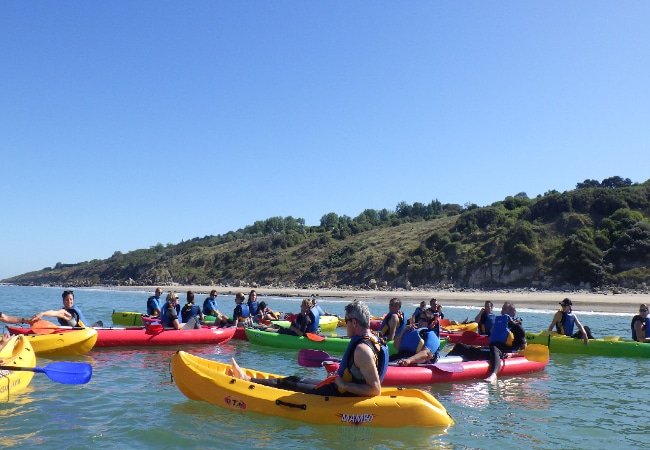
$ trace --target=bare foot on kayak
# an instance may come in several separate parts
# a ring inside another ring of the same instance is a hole
[[[233,376],[238,379],[247,380],[245,381],[250,381],[250,377],[243,371],[233,358],[231,358],[231,368],[232,376]]]
[[[491,374],[489,377],[485,378],[485,381],[494,384],[496,384],[497,380],[497,375],[495,374]]]

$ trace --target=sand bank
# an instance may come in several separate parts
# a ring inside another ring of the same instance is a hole
[[[480,306],[488,299],[497,307],[507,300],[519,307],[535,309],[555,309],[561,300],[568,297],[573,301],[573,309],[577,311],[622,312],[635,313],[641,303],[650,304],[650,292],[640,292],[615,294],[609,291],[601,293],[573,292],[556,292],[523,290],[469,291],[437,290],[385,290],[355,290],[274,288],[228,287],[189,286],[160,286],[165,292],[172,289],[181,293],[190,290],[198,294],[206,294],[215,288],[219,294],[233,294],[239,292],[248,293],[252,288],[261,296],[307,297],[334,298],[354,298],[374,303],[388,303],[390,298],[397,297],[407,304],[418,303],[423,300],[428,301],[435,297],[441,305],[470,306]],[[156,286],[117,287],[118,290],[154,291]]]

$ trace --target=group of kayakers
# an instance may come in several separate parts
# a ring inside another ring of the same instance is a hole
[[[401,366],[423,363],[434,363],[439,359],[440,323],[443,318],[442,306],[433,297],[428,308],[425,301],[421,302],[409,320],[405,320],[405,316],[401,309],[401,302],[397,297],[389,300],[388,311],[379,328],[380,335],[387,340],[393,340],[398,353],[390,358]],[[500,315],[494,314],[492,301],[487,300],[475,318],[479,334],[489,336],[489,346],[482,348],[458,343],[449,353],[450,356],[461,356],[467,360],[489,360],[491,372],[486,381],[495,382],[500,360],[512,353],[526,348],[526,335],[520,319],[516,319],[516,308],[511,302],[504,302]],[[573,303],[568,297],[560,301],[560,310],[555,313],[548,330],[556,329],[559,334],[582,339],[587,346],[590,339],[594,339],[588,326],[583,326],[572,310]],[[643,304],[631,323],[633,339],[642,342],[650,335],[650,319],[647,306]]]
[[[195,304],[195,294],[191,291],[187,291],[187,304],[181,308],[178,302],[178,294],[171,290],[167,295],[166,301],[162,300],[162,289],[157,288],[152,296],[147,299],[147,315],[149,319],[159,318],[164,328],[184,329],[193,328],[198,328],[203,324],[221,327],[247,325],[281,319],[284,314],[275,312],[263,301],[258,303],[256,290],[250,290],[247,301],[244,293],[236,293],[235,298],[235,306],[231,319],[219,310],[217,300],[218,294],[216,290],[211,290],[209,295],[203,302],[202,307]],[[313,304],[310,308],[311,316],[306,320],[298,314],[291,327],[296,333],[310,332],[318,328],[318,317],[325,313],[313,299]]]
[[[440,354],[440,321],[443,317],[442,308],[434,297],[427,308],[424,301],[406,321],[399,298],[391,298],[388,310],[377,333],[370,330],[371,315],[365,302],[355,300],[345,307],[345,322],[351,341],[342,359],[336,378],[331,378],[329,384],[293,377],[252,380],[256,382],[319,395],[356,395],[369,396],[378,395],[389,361],[401,366],[436,362]],[[236,294],[232,320],[218,310],[216,289],[204,300],[202,308],[195,304],[193,291],[187,291],[187,303],[181,310],[176,292],[170,291],[164,304],[161,300],[162,291],[159,287],[147,301],[147,311],[151,317],[159,317],[165,328],[193,327],[199,328],[205,315],[215,316],[215,324],[236,326],[242,321],[251,321],[253,317],[280,318],[262,302],[257,302],[257,293],[251,290],[246,303],[244,294]],[[494,314],[492,302],[487,300],[475,319],[479,333],[490,336],[488,348],[480,348],[458,343],[448,354],[460,356],[467,360],[488,359],[491,371],[486,381],[495,382],[500,360],[526,347],[525,331],[517,318],[515,305],[507,301],[503,304],[500,315]],[[61,325],[83,327],[88,323],[80,309],[74,303],[74,291],[67,290],[62,293],[63,309],[40,312],[29,318],[19,318],[0,313],[0,321],[13,324],[22,323],[33,324],[44,316],[56,317]],[[559,334],[581,338],[587,346],[592,337],[589,328],[582,325],[572,310],[573,302],[566,297],[560,303],[560,310],[554,314],[549,330],[556,329]],[[301,311],[282,333],[299,335],[316,331],[319,316],[325,314],[315,300],[307,298],[301,302]],[[632,339],[643,342],[650,338],[650,319],[647,305],[642,303],[631,323]],[[250,379],[232,359],[232,372],[235,377]],[[397,354],[389,358],[386,343],[393,339]]]

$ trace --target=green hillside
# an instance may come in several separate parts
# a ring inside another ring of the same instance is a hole
[[[118,252],[108,259],[54,266],[1,281],[22,284],[56,284],[81,286],[107,284],[161,285],[171,283],[207,285],[239,285],[321,287],[380,286],[394,287],[451,285],[473,288],[522,287],[550,288],[617,286],[643,289],[650,278],[650,180],[640,184],[616,176],[602,181],[586,180],[576,185],[576,189],[562,193],[551,191],[530,200],[524,192],[487,206],[443,204],[436,200],[430,203],[398,204],[395,210],[366,210],[354,218],[330,213],[323,216],[319,226],[306,226],[303,219],[273,217],[224,235],[211,236],[124,253]]]

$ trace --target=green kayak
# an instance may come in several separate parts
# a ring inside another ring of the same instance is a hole
[[[142,322],[141,317],[143,313],[135,312],[113,311],[112,316],[112,321],[113,325],[132,326],[142,326]]]
[[[350,338],[334,337],[325,337],[316,335],[310,339],[308,336],[297,336],[281,334],[276,332],[259,330],[246,328],[245,331],[247,337],[250,342],[255,344],[279,348],[296,349],[314,349],[343,355],[350,341]],[[397,353],[393,345],[393,340],[388,343],[389,354],[393,354]],[[446,345],[446,339],[441,339],[440,350]]]
[[[650,344],[633,341],[627,341],[621,340],[619,336],[610,336],[600,339],[593,339],[589,340],[589,344],[585,345],[583,340],[560,335],[553,332],[544,331],[540,333],[526,333],[526,339],[528,343],[540,344],[548,346],[551,353],[580,354],[599,356],[626,357],[639,357],[650,358]]]
[[[339,320],[337,316],[321,316],[319,320],[319,327],[322,332],[335,332],[338,324]],[[287,328],[291,325],[291,322],[287,320],[272,320],[271,323],[272,325],[280,327]]]

